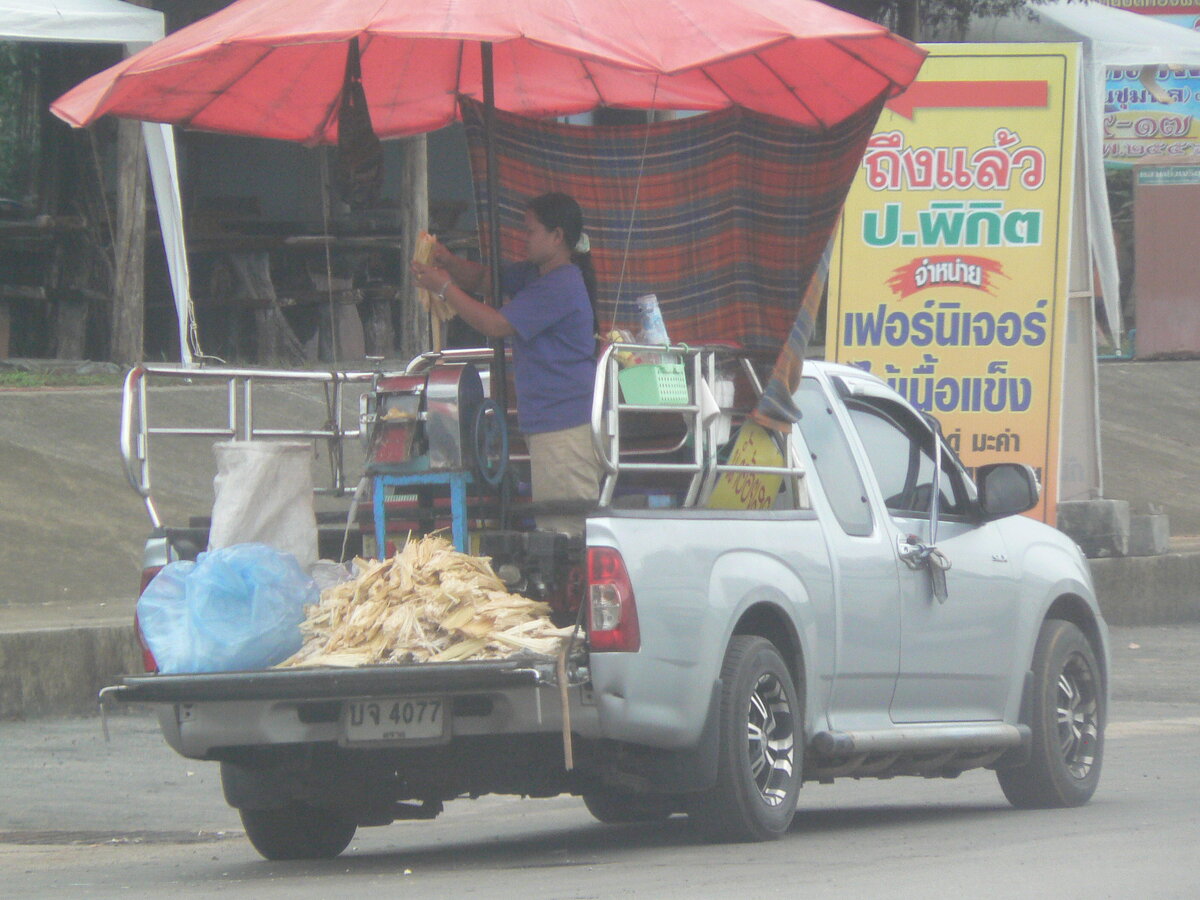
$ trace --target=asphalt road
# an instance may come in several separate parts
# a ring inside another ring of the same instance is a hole
[[[796,896],[836,890],[855,896],[918,897],[1197,897],[1200,881],[1194,869],[1200,798],[1200,626],[1114,630],[1114,701],[1101,786],[1091,804],[1075,810],[1019,812],[1008,807],[991,772],[971,772],[953,781],[904,779],[805,786],[795,824],[784,840],[766,845],[714,846],[698,842],[681,816],[659,826],[603,826],[593,821],[578,800],[493,798],[452,802],[439,820],[362,829],[348,851],[334,862],[281,864],[262,861],[244,839],[236,814],[222,802],[216,765],[178,758],[162,743],[153,720],[136,714],[110,719],[111,743],[105,743],[96,718],[0,724],[0,896],[134,897],[207,896],[324,898],[385,893],[395,896],[542,898]]]

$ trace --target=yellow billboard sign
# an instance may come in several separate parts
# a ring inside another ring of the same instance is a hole
[[[932,45],[917,82],[883,112],[843,211],[831,266],[826,334],[826,358],[865,367],[941,422],[948,441],[968,467],[1003,461],[1030,463],[1038,472],[1043,486],[1042,506],[1032,514],[1052,523],[1057,493],[1058,442],[1075,145],[1077,48],[1071,44]]]

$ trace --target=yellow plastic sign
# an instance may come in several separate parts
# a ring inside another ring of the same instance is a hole
[[[759,474],[748,472],[727,472],[720,475],[707,504],[710,509],[749,510],[767,509],[772,506],[780,488],[782,476],[774,474]],[[761,425],[747,421],[740,429],[728,462],[732,465],[772,467],[782,467],[784,463],[782,454],[773,438]]]

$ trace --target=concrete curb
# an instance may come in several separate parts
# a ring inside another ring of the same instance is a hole
[[[53,629],[0,633],[0,719],[8,719],[55,715],[87,715],[97,713],[97,695],[100,689],[117,681],[122,674],[141,670],[141,654],[132,625]]]
[[[1161,625],[1200,621],[1200,553],[1171,553],[1159,556],[1110,558],[1090,560],[1097,597],[1106,620],[1110,625],[1121,626]]]
[[[60,715],[89,715],[97,712],[97,694],[101,688],[118,682],[122,674],[141,671],[140,651],[132,625],[107,625],[90,627],[69,627],[0,633],[0,720]],[[1130,557],[1089,560],[1100,604],[1108,624],[1116,626],[1142,626],[1200,622],[1200,552],[1147,557]]]

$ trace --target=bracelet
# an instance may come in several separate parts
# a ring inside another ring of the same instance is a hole
[[[449,277],[442,287],[437,293],[436,295],[439,300],[445,301],[446,297],[446,292],[451,284],[453,279]]]

